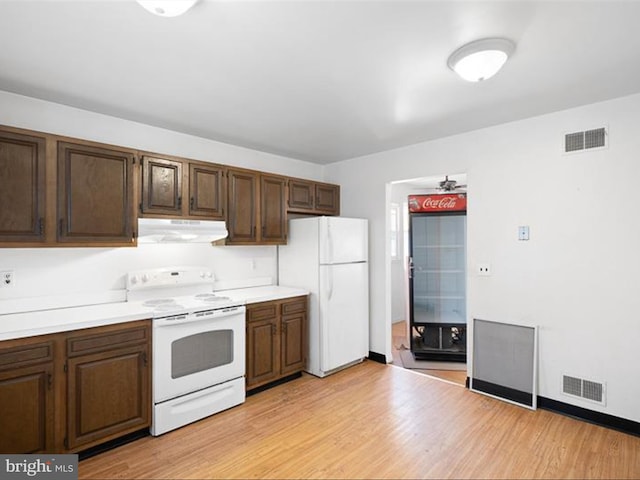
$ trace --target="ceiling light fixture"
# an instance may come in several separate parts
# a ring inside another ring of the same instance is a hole
[[[181,15],[188,11],[198,0],[136,0],[140,5],[148,11],[157,15],[165,17],[173,17]]]
[[[488,38],[474,41],[467,44],[461,47],[451,54],[447,62],[448,66],[460,76],[467,81],[476,82],[488,79],[498,72],[515,49],[515,44],[510,40],[502,38]]]

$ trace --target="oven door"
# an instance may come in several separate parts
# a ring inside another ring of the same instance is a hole
[[[153,400],[155,404],[241,377],[245,374],[245,306],[240,306],[164,319],[153,319]]]

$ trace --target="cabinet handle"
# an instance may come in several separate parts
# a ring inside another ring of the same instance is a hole
[[[143,352],[142,358],[143,362],[143,365],[146,366],[148,365],[147,354],[146,352]]]
[[[39,234],[41,237],[44,233],[44,219],[41,217],[40,216],[38,223],[38,228]]]
[[[49,390],[51,390],[52,384],[52,375],[50,372],[47,377],[47,385]]]
[[[281,325],[282,325],[282,332],[283,334],[286,333],[287,329],[287,324],[283,322]]]
[[[65,220],[61,219],[59,221],[59,235],[61,236],[63,235],[64,225],[64,221]]]
[[[252,237],[254,238],[258,237],[256,235],[256,227],[254,224],[253,229],[253,233]]]
[[[272,336],[275,336],[277,333],[277,329],[275,324],[271,324]]]
[[[182,196],[178,197],[178,202],[177,200],[178,206],[178,208],[181,208],[182,206],[182,197],[180,197]]]
[[[190,208],[193,209],[194,207],[195,200],[194,197],[191,197],[190,200]]]
[[[266,236],[266,227],[264,224],[261,228],[261,234],[263,238]]]

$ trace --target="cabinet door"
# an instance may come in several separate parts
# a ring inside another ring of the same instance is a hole
[[[247,388],[249,388],[275,380],[279,377],[279,341],[277,323],[277,318],[263,320],[252,322],[248,322],[247,326],[246,379]]]
[[[182,162],[147,156],[142,157],[142,176],[143,180],[142,187],[142,214],[151,214],[182,215],[182,184],[183,166]]]
[[[283,376],[300,371],[304,368],[306,356],[306,316],[303,312],[296,314],[283,316],[281,320],[282,332],[281,359],[281,373]]]
[[[313,182],[291,178],[289,181],[289,196],[288,205],[290,210],[313,210],[314,206],[315,188],[314,189],[315,184]]]
[[[338,185],[324,184],[316,184],[316,199],[315,207],[317,211],[324,212],[333,215],[339,215],[340,209],[340,188]]]
[[[17,453],[21,454],[30,453],[40,453],[52,450],[54,425],[52,384],[53,362],[45,364],[21,368],[0,372],[0,423],[1,427],[0,440],[0,452],[7,454]]]
[[[91,243],[95,242],[108,243],[133,244],[133,163],[134,157],[133,153],[84,145],[58,142],[58,241],[63,242]]]
[[[45,173],[45,138],[0,131],[0,241],[44,241],[44,221],[45,211],[44,207]]]
[[[150,426],[150,375],[148,361],[149,356],[147,344],[68,359],[67,404],[67,433],[68,449],[75,450],[91,446]]]
[[[256,173],[236,170],[228,170],[228,218],[227,227],[229,232],[228,243],[255,243],[257,240],[256,223],[257,219],[257,211],[256,213],[257,201],[256,194],[258,177]]]
[[[210,166],[199,164],[189,164],[189,171],[190,197],[189,211],[189,215],[196,216],[219,219],[224,217],[225,190],[223,178],[224,170],[222,167]]]
[[[261,239],[263,243],[286,244],[286,178],[277,176],[261,175],[261,186],[260,190],[261,204]]]

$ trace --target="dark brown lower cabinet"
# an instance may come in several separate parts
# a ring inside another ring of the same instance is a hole
[[[0,373],[0,437],[0,452],[5,454],[20,453],[40,453],[52,450],[54,425],[53,420],[53,394],[51,386],[51,379],[53,372],[53,362],[30,367],[14,368]]]
[[[68,386],[67,447],[72,450],[82,446],[88,447],[149,426],[150,401],[148,384],[149,376],[147,365],[148,352],[146,346],[125,349],[70,359],[68,365]]]
[[[103,327],[99,327],[57,334],[0,342],[0,453],[58,453],[77,452],[150,426],[151,397],[150,352],[151,331],[150,322],[145,320]]]
[[[307,295],[290,299],[252,304],[247,307],[246,364],[246,386],[248,390],[264,385],[303,370],[306,362],[307,342],[306,338],[307,306]]]

